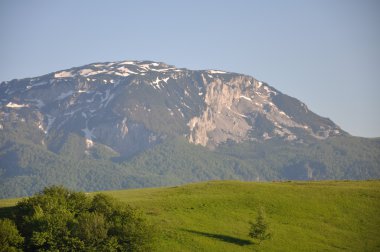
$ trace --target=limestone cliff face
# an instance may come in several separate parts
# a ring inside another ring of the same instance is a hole
[[[189,130],[189,142],[213,148],[228,140],[236,142],[249,141],[261,141],[277,137],[289,141],[302,141],[304,136],[323,139],[333,135],[338,135],[344,133],[338,127],[325,118],[317,118],[316,115],[307,109],[306,105],[300,102],[296,103],[298,109],[290,108],[278,101],[278,97],[285,99],[283,94],[268,85],[261,82],[251,77],[241,75],[230,78],[224,78],[221,76],[208,80],[202,75],[206,90],[204,101],[206,106],[202,114],[194,117],[188,122]],[[305,119],[299,116],[299,112],[306,114]],[[316,129],[315,125],[316,121],[320,124]]]
[[[204,78],[203,78],[206,88],[205,101],[206,107],[201,116],[192,118],[188,123],[190,131],[189,137],[189,141],[193,143],[205,146],[215,147],[220,143],[229,140],[239,142],[247,139],[247,134],[251,127],[247,122],[245,118],[245,115],[240,113],[238,107],[238,102],[242,96],[242,92],[246,93],[249,87],[255,80],[251,78],[239,76],[241,77],[235,77],[227,83],[218,78],[214,79],[209,82]]]

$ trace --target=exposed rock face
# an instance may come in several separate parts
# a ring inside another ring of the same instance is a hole
[[[35,128],[32,134],[35,141],[48,148],[56,141],[54,135],[59,135],[72,133],[81,136],[88,150],[99,144],[105,145],[124,156],[129,157],[154,145],[169,136],[186,136],[191,143],[213,148],[226,141],[240,142],[245,141],[263,141],[273,138],[278,138],[287,141],[303,141],[309,138],[323,139],[333,135],[347,134],[328,119],[320,117],[308,110],[304,104],[249,76],[213,70],[197,71],[176,68],[167,64],[147,61],[125,61],[93,64],[57,72],[39,77],[0,83],[1,129],[17,124]]]
[[[206,90],[205,99],[206,107],[201,116],[192,118],[188,124],[190,129],[189,141],[196,144],[200,144],[204,146],[216,146],[220,143],[229,140],[237,142],[248,140],[248,132],[251,128],[246,119],[245,115],[240,113],[238,106],[242,93],[253,80],[249,78],[239,76],[241,77],[234,77],[229,83],[225,83],[219,78],[214,79],[209,82],[204,78],[204,82],[206,85]]]
[[[209,81],[203,78],[206,88],[205,100],[206,106],[202,114],[191,119],[188,125],[190,130],[189,137],[189,141],[193,143],[205,146],[214,147],[223,142],[230,140],[237,142],[249,140],[266,140],[275,137],[279,137],[289,141],[299,140],[306,135],[319,139],[323,139],[333,135],[345,133],[327,119],[321,118],[313,114],[312,119],[317,121],[321,124],[318,130],[314,131],[312,126],[308,125],[306,120],[300,120],[290,113],[288,114],[275,104],[276,96],[286,96],[267,85],[251,77],[243,76],[235,76],[227,81],[217,77]],[[311,113],[303,103],[298,102],[297,106],[300,106],[305,114]]]

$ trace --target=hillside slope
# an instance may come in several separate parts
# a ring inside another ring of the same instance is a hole
[[[143,210],[151,221],[159,226],[162,234],[157,251],[313,251],[380,251],[380,241],[378,237],[380,230],[380,181],[344,181],[298,182],[277,182],[265,183],[226,181],[211,181],[175,187],[139,189],[116,191],[110,191],[104,192]],[[264,241],[258,248],[248,236],[249,221],[254,220],[260,207],[264,207],[273,236],[271,240]],[[9,200],[0,200],[0,206],[8,206],[16,203]]]
[[[6,142],[0,150],[0,198],[18,197],[32,194],[49,185],[62,185],[75,190],[91,191],[175,185],[196,181],[213,180],[283,180],[359,179],[380,178],[380,139],[366,139],[354,137],[337,137],[307,145],[303,144],[290,144],[279,141],[267,141],[261,144],[251,143],[225,143],[213,151],[204,147],[191,144],[182,138],[167,139],[162,143],[127,160],[120,160],[105,149],[98,147],[92,151],[99,157],[90,158],[80,152],[83,147],[80,137],[73,135],[60,155],[28,142],[18,141],[14,142],[10,141]],[[3,136],[0,131],[0,143]]]

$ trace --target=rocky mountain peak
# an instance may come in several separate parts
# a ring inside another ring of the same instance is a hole
[[[301,102],[282,93],[270,86],[249,76],[217,70],[205,70],[197,71],[182,69],[163,63],[148,61],[122,61],[116,62],[96,63],[60,71],[38,77],[0,83],[1,115],[0,122],[2,130],[16,124],[27,124],[38,132],[34,138],[42,145],[48,142],[53,146],[57,135],[76,134],[83,137],[87,149],[91,149],[97,144],[102,144],[126,157],[148,148],[171,136],[185,136],[189,142],[213,148],[225,142],[264,141],[275,138],[290,141],[304,142],[308,139],[322,139],[346,133],[331,121],[314,114]]]

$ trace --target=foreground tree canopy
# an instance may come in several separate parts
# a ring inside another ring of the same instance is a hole
[[[103,194],[97,194],[93,197],[88,197],[83,193],[70,191],[62,187],[53,186],[45,189],[39,194],[21,201],[17,204],[15,213],[14,220],[0,220],[0,230],[8,232],[0,232],[0,248],[8,247],[7,251],[17,251],[22,250],[31,251],[152,251],[154,235],[153,227],[146,221],[141,212],[117,201],[111,197]]]

